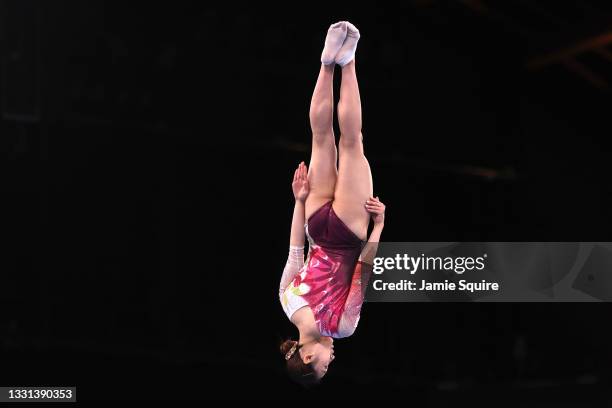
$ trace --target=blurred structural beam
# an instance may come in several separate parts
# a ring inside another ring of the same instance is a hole
[[[608,81],[577,60],[575,59],[582,54],[589,52],[595,53],[607,61],[612,63],[612,53],[606,48],[612,41],[612,32],[608,32],[585,40],[564,48],[538,56],[534,57],[527,61],[526,68],[530,70],[538,70],[554,64],[561,64],[567,69],[573,73],[581,77],[595,87],[601,90],[606,90],[610,88]]]
[[[526,65],[528,69],[539,69],[555,63],[562,63],[579,55],[589,51],[598,52],[612,42],[612,32],[608,32],[585,40],[570,46],[539,56],[534,57],[527,61]]]
[[[593,37],[561,49],[531,58],[525,64],[526,68],[533,71],[555,64],[559,64],[563,66],[569,71],[585,80],[595,87],[601,90],[606,90],[610,88],[608,81],[574,58],[587,52],[595,53],[607,61],[612,62],[612,53],[605,47],[612,42],[612,32],[608,32]],[[531,38],[537,35],[531,31],[527,29],[519,22],[505,14],[492,8],[489,3],[483,0],[459,0],[461,4],[477,14],[502,23],[503,25],[526,38]],[[534,12],[561,27],[568,27],[567,23],[544,8],[527,0],[520,0],[523,7]]]
[[[602,90],[608,89],[609,85],[607,81],[597,74],[591,70],[585,65],[572,58],[570,58],[563,61],[563,66],[570,71],[580,76],[592,85]]]

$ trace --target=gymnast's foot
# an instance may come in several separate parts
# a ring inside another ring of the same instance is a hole
[[[331,25],[328,30],[323,51],[321,57],[321,62],[325,65],[334,64],[336,56],[343,45],[344,42],[347,35],[347,22],[342,21]]]
[[[338,52],[335,58],[335,62],[340,66],[344,66],[354,59],[355,54],[358,42],[360,37],[360,33],[358,29],[352,24],[350,22],[346,22],[347,29],[347,33],[346,37],[342,46]]]

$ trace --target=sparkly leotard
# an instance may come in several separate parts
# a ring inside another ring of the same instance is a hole
[[[313,312],[317,326],[322,335],[338,338],[350,336],[354,331],[358,323],[365,289],[362,285],[363,274],[369,271],[369,265],[360,262],[359,258],[364,242],[349,229],[334,211],[330,200],[309,217],[305,227],[309,243],[309,250],[306,264],[303,259],[303,247],[291,247],[281,283],[279,293],[282,306],[289,319],[295,311],[305,306],[309,306]]]

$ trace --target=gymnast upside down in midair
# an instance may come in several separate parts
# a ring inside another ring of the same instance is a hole
[[[295,172],[292,185],[295,201],[291,230],[289,256],[281,279],[279,293],[282,306],[289,319],[299,329],[299,341],[286,340],[281,347],[290,376],[299,383],[306,385],[317,383],[326,373],[330,362],[334,360],[333,339],[351,336],[358,323],[372,263],[384,225],[385,206],[373,194],[373,183],[369,164],[364,154],[361,129],[361,106],[354,57],[360,33],[352,24],[344,21],[330,25],[321,59],[322,63],[310,106],[310,122],[312,133],[312,148],[309,170],[302,161]],[[333,125],[333,77],[335,63],[342,67],[342,79],[337,110],[340,133],[338,162]],[[309,242],[308,257],[304,264],[304,248],[305,234]],[[366,243],[370,218],[374,225]]]

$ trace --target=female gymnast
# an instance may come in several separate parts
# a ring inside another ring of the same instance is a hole
[[[371,171],[363,149],[361,127],[361,106],[354,57],[360,34],[356,27],[349,22],[343,21],[330,25],[321,58],[322,64],[311,101],[309,116],[312,133],[312,148],[309,170],[302,161],[295,171],[292,184],[295,201],[291,230],[289,255],[280,282],[279,295],[283,310],[299,331],[299,341],[287,340],[281,346],[281,352],[286,361],[289,374],[293,380],[306,386],[318,383],[326,373],[329,365],[334,358],[333,338],[343,338],[353,334],[358,323],[372,263],[384,225],[385,206],[377,197],[373,197],[373,185]],[[340,132],[338,162],[333,125],[333,77],[335,64],[341,65],[342,77],[339,102],[337,107]],[[308,257],[304,263],[304,248],[305,234],[309,242]],[[374,225],[366,243],[370,217]]]

